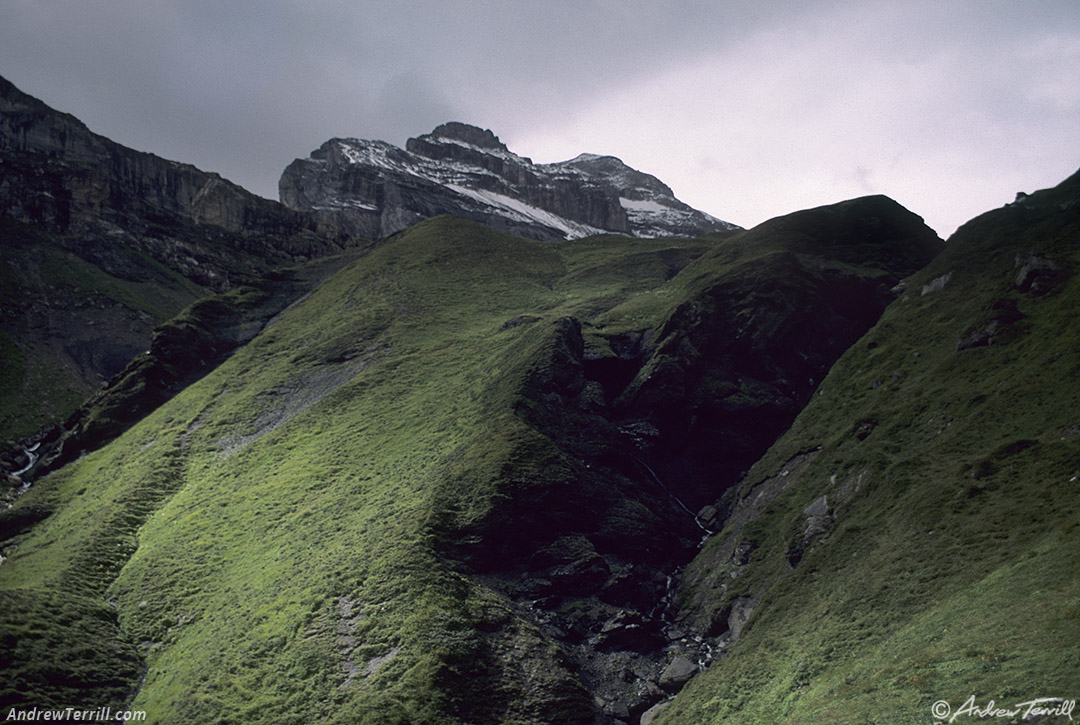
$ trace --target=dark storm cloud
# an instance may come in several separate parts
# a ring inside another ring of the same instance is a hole
[[[5,1],[0,68],[27,91],[83,118],[95,129],[127,144],[223,171],[264,194],[272,194],[277,172],[295,155],[304,154],[333,134],[383,138],[399,143],[450,118],[465,117],[484,125],[484,105],[558,112],[559,107],[627,78],[677,62],[730,31],[707,3],[585,2],[522,3],[500,2],[237,2],[120,0],[105,4],[74,1]]]
[[[449,119],[490,127],[517,152],[548,162],[584,151],[613,153],[667,181],[690,202],[744,225],[799,207],[872,191],[888,193],[947,228],[984,209],[1011,185],[1054,184],[1077,159],[1069,158],[1079,123],[1080,2],[936,1],[725,2],[604,0],[391,2],[206,0],[0,0],[0,72],[29,93],[84,120],[91,128],[127,145],[222,173],[258,193],[274,198],[281,168],[333,136],[380,138],[399,144]],[[948,186],[960,198],[951,212],[935,195]]]

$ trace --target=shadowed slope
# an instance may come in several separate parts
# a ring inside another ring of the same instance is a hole
[[[992,699],[1003,707],[1040,697],[1076,698],[1079,585],[1075,564],[1080,553],[1077,501],[1080,450],[1079,327],[1080,287],[1074,274],[1080,259],[1080,175],[980,217],[961,227],[938,257],[912,280],[877,325],[841,358],[789,432],[755,465],[737,491],[726,527],[688,567],[680,591],[684,622],[730,646],[729,653],[681,694],[657,722],[702,722],[734,718],[741,722],[927,722],[934,702],[944,699],[954,710],[974,694],[981,709]]]

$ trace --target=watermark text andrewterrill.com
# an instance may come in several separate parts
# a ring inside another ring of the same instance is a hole
[[[1039,718],[1052,718],[1056,721],[1072,721],[1077,700],[1053,697],[1034,698],[1019,702],[1000,704],[992,699],[981,705],[974,695],[955,708],[947,700],[939,700],[932,705],[931,712],[937,723],[952,723],[961,718],[1006,718],[1024,720]]]
[[[62,708],[36,708],[22,709],[11,708],[7,713],[6,722],[146,722],[146,711],[116,710],[110,707],[102,707],[90,710],[72,707]]]

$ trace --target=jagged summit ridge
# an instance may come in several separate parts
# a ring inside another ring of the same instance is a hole
[[[436,139],[473,145],[482,148],[509,152],[509,150],[491,130],[485,129],[459,122],[447,122],[435,128],[432,133],[409,141]]]
[[[409,139],[405,150],[383,141],[331,138],[306,159],[296,159],[284,172],[279,183],[280,198],[288,207],[314,211],[319,218],[339,225],[359,236],[378,239],[424,219],[441,214],[455,214],[499,229],[542,240],[573,238],[611,231],[641,237],[690,236],[737,227],[699,211],[678,200],[669,187],[654,176],[635,170],[613,156],[583,154],[564,162],[540,164],[512,152],[492,131],[460,122],[444,123],[428,134]]]

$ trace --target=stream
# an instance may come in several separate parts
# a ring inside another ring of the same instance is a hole
[[[705,535],[699,543],[699,548],[703,545],[706,539],[713,534],[716,533],[704,525],[697,514],[687,507],[685,503],[676,495],[669,488],[648,464],[637,458],[633,458],[642,468],[646,470],[653,480],[676,502],[679,507],[692,517],[695,523],[705,534]]]
[[[15,472],[11,475],[20,476],[31,469],[36,463],[39,457],[36,452],[39,448],[41,444],[40,441],[28,448],[23,448],[24,453],[26,454],[29,460],[26,466]]]

